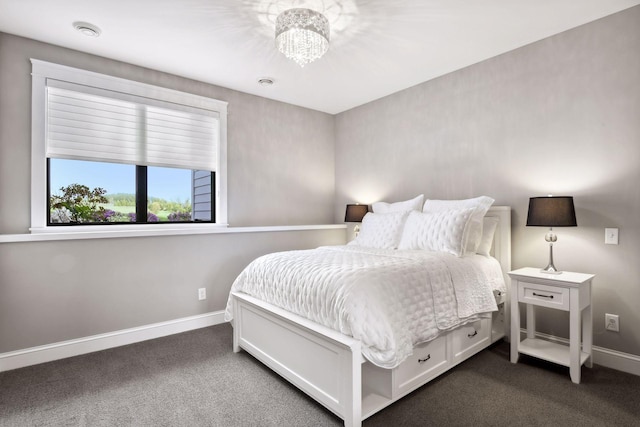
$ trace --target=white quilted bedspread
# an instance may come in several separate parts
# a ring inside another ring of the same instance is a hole
[[[273,253],[254,260],[238,277],[232,287],[231,292],[243,292],[355,338],[361,341],[364,356],[378,366],[392,369],[412,354],[413,345],[433,339],[443,332],[479,318],[485,313],[497,310],[493,289],[506,290],[498,260],[477,255],[460,258],[444,253],[413,250],[404,251],[366,248],[358,246],[331,246],[316,249]],[[224,314],[227,321],[232,321],[231,294]]]

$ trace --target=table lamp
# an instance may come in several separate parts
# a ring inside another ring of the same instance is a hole
[[[541,226],[550,227],[550,231],[546,234],[545,239],[549,244],[550,249],[549,256],[549,264],[540,272],[551,274],[561,274],[562,272],[557,270],[553,262],[553,243],[557,241],[557,237],[553,232],[553,227],[564,227],[577,226],[573,197],[561,196],[550,196],[546,197],[536,197],[530,198],[526,226]]]
[[[368,212],[368,205],[352,204],[346,204],[345,222],[353,222],[360,223],[364,217]],[[354,232],[356,236],[358,235],[360,228],[359,224],[354,227]]]

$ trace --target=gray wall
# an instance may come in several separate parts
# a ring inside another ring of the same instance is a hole
[[[464,198],[486,194],[495,198],[497,204],[513,206],[513,267],[546,266],[548,247],[544,239],[545,229],[525,226],[529,197],[551,194],[575,196],[578,228],[556,228],[559,240],[554,249],[555,265],[562,270],[596,273],[593,293],[595,345],[640,355],[640,188],[640,7],[636,7],[392,95],[336,116],[336,221],[343,217],[345,203],[404,200],[423,192],[427,198]],[[563,312],[540,310],[539,330],[559,336],[568,337],[568,316]],[[604,313],[620,314],[620,334],[604,331]],[[604,227],[620,227],[620,246],[604,245]]]
[[[310,248],[323,245],[344,244],[345,229],[328,230],[248,233],[88,240],[12,243],[0,243],[0,353],[175,319],[224,309],[231,284],[244,267],[257,256],[275,251]],[[197,288],[207,288],[207,300],[197,301]]]
[[[345,230],[332,230],[65,241],[0,243],[0,353],[223,309],[232,280],[250,260],[263,253],[344,243]],[[231,226],[324,224],[333,222],[334,182],[334,117],[326,114],[34,41],[0,33],[0,234],[28,233],[30,217],[31,97],[30,57],[211,97],[228,102],[228,215]],[[206,287],[208,300],[197,301],[197,290]]]

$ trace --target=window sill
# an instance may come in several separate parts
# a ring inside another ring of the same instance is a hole
[[[186,235],[266,232],[299,231],[330,229],[346,229],[346,224],[308,225],[283,226],[229,227],[219,224],[172,224],[167,226],[161,225],[153,225],[149,227],[123,226],[108,226],[108,230],[100,226],[83,226],[81,231],[61,230],[57,227],[31,229],[31,234],[0,234],[0,243],[43,241],[76,240],[89,239],[143,237]]]

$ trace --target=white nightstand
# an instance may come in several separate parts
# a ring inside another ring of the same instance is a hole
[[[520,353],[543,359],[569,367],[571,380],[579,384],[582,364],[592,368],[592,325],[591,282],[595,275],[569,272],[558,274],[542,273],[538,268],[522,268],[508,273],[512,279],[511,288],[511,362],[516,364]],[[570,321],[570,346],[535,338],[535,320],[534,305],[569,311]],[[519,302],[526,304],[527,339],[520,341],[520,319]]]

